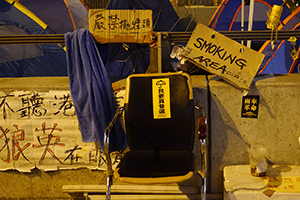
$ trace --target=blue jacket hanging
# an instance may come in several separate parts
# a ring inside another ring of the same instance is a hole
[[[85,142],[93,142],[98,141],[103,151],[104,150],[103,145],[104,132],[110,121],[113,117],[116,110],[112,87],[105,68],[90,31],[85,29],[81,29],[70,33],[65,34],[65,41],[67,52],[67,61],[69,81],[69,85],[71,94],[79,123],[79,127],[82,135],[82,140]],[[111,131],[110,140],[110,152],[125,149],[127,145],[125,133],[120,122],[118,120]]]

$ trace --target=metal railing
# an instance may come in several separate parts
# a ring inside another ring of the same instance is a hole
[[[0,35],[0,44],[61,44],[65,43],[64,34],[47,34],[43,35]],[[270,40],[271,36],[271,30],[263,30],[261,31],[220,31],[218,32],[234,40],[239,41],[244,40],[259,41],[263,41]],[[191,36],[192,32],[163,32],[163,39],[167,39],[171,42],[187,42]],[[300,39],[300,30],[282,30],[278,31],[277,38],[279,40],[286,40],[293,36]],[[273,32],[273,38],[275,38],[276,32]]]

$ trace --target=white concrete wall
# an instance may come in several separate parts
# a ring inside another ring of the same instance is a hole
[[[289,75],[279,75],[275,76],[271,75],[260,76],[255,78],[248,95],[260,95],[258,118],[241,118],[242,96],[242,92],[216,77],[211,79],[210,83],[211,95],[211,164],[212,175],[211,192],[216,193],[222,192],[222,171],[225,165],[249,164],[248,148],[253,144],[259,144],[264,145],[267,149],[267,155],[268,163],[277,165],[292,164],[298,165],[300,160],[300,151],[298,139],[300,135],[299,121],[300,109],[299,105],[300,101],[300,74],[293,74]]]

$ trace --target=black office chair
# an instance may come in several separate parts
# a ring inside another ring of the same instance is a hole
[[[125,101],[124,107],[119,110],[112,121],[105,134],[106,157],[108,161],[107,199],[110,199],[110,188],[113,172],[111,168],[111,163],[108,151],[109,147],[109,131],[114,122],[124,109],[124,113],[125,125],[128,141],[130,151],[126,153],[114,172],[114,177],[118,180],[130,183],[146,184],[155,183],[171,183],[184,181],[192,177],[194,173],[195,166],[193,150],[195,137],[194,110],[193,94],[190,76],[185,73],[177,73],[139,74],[132,75],[127,78]]]

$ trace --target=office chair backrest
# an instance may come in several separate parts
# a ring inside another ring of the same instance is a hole
[[[157,151],[162,150],[169,150],[192,151],[195,136],[194,129],[194,109],[192,88],[189,75],[184,73],[163,73],[159,74],[146,74],[132,75],[128,77],[127,82],[125,106],[125,123],[129,146],[130,150],[153,150]]]

